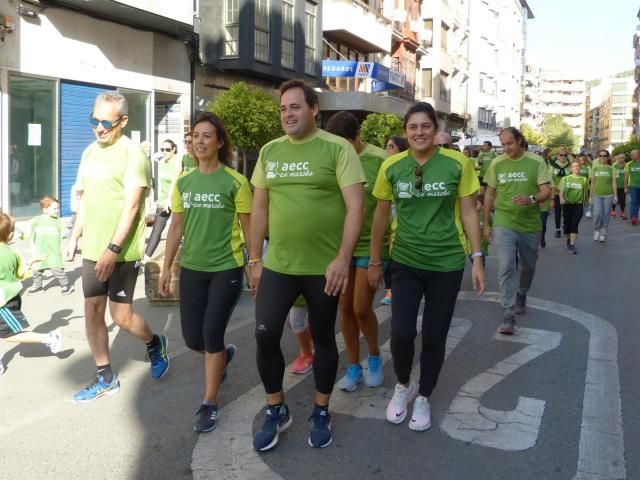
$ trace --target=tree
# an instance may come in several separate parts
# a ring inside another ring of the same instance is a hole
[[[210,110],[221,118],[227,128],[233,147],[240,152],[242,160],[242,170],[245,175],[249,175],[246,158],[248,152],[257,152],[265,144],[283,134],[279,116],[279,106],[275,98],[262,89],[250,87],[245,82],[238,82],[227,91],[219,95],[215,100]]]
[[[520,129],[522,134],[530,145],[544,146],[546,143],[545,139],[542,133],[538,131],[533,129],[530,125],[526,124],[522,124]]]
[[[545,146],[549,148],[556,148],[563,145],[572,151],[576,145],[576,138],[571,127],[567,124],[561,115],[552,115],[545,118],[542,124],[542,134],[546,140]]]
[[[636,138],[624,144],[618,146],[614,148],[612,152],[612,157],[621,153],[624,153],[629,160],[630,156],[630,152],[635,149],[640,150],[640,138]]]
[[[402,120],[397,116],[393,114],[383,114],[373,113],[368,115],[361,125],[361,137],[363,141],[370,143],[379,147],[384,148],[386,140],[392,136],[402,135]]]

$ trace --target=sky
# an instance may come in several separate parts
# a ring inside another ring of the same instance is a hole
[[[579,74],[587,80],[605,77],[609,75],[634,68],[633,36],[640,21],[637,17],[640,6],[640,0],[526,0],[536,18],[527,21],[527,64]]]

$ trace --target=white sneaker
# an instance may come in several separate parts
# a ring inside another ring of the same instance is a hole
[[[600,236],[599,231],[594,231],[593,238],[594,241],[598,241]]]
[[[387,407],[386,414],[387,419],[390,423],[399,424],[403,422],[406,417],[409,402],[413,401],[417,394],[417,385],[412,380],[407,388],[400,384],[396,384],[394,394]]]
[[[61,350],[62,346],[62,333],[58,330],[54,330],[48,333],[49,338],[44,342],[46,346],[50,349],[51,353],[56,354]]]
[[[599,241],[600,243],[604,243],[606,240],[606,235],[601,233],[599,235]]]
[[[425,396],[418,395],[413,404],[413,413],[409,424],[409,428],[414,431],[423,431],[428,429],[431,427],[430,410],[429,400]]]

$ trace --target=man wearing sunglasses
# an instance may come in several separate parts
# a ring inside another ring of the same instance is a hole
[[[65,260],[73,261],[79,240],[82,235],[82,281],[85,303],[86,333],[97,370],[91,382],[72,397],[77,402],[90,402],[102,396],[118,393],[120,386],[117,374],[112,372],[105,315],[108,298],[111,317],[119,327],[145,342],[153,379],[159,379],[169,368],[169,359],[166,352],[167,343],[166,336],[153,334],[143,318],[132,310],[133,295],[140,262],[143,256],[145,225],[144,204],[151,185],[150,165],[141,147],[123,134],[128,118],[127,100],[120,93],[108,91],[98,95],[89,120],[97,140],[83,152],[76,183],[80,192],[79,207],[75,224],[65,252]]]

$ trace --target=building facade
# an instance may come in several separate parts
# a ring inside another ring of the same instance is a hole
[[[194,42],[193,2],[189,1],[167,3],[149,0],[122,0],[118,2],[87,2],[80,0],[48,1],[45,5],[37,0],[0,0],[1,35],[0,68],[0,208],[18,218],[40,214],[39,200],[45,193],[59,197],[63,215],[70,215],[69,193],[75,179],[82,150],[95,139],[89,121],[95,95],[104,90],[119,90],[129,101],[129,122],[124,133],[137,141],[149,141],[156,145],[167,137],[179,144],[191,113],[191,74],[190,49]]]
[[[568,73],[543,69],[540,78],[538,109],[542,122],[546,117],[559,114],[572,129],[574,134],[581,142],[585,135],[586,88],[585,80]]]
[[[634,105],[632,117],[633,128],[635,135],[640,137],[640,25],[637,25],[633,38],[634,60],[635,69],[634,72],[635,85],[634,96]],[[640,11],[639,9],[637,16],[640,21]]]

